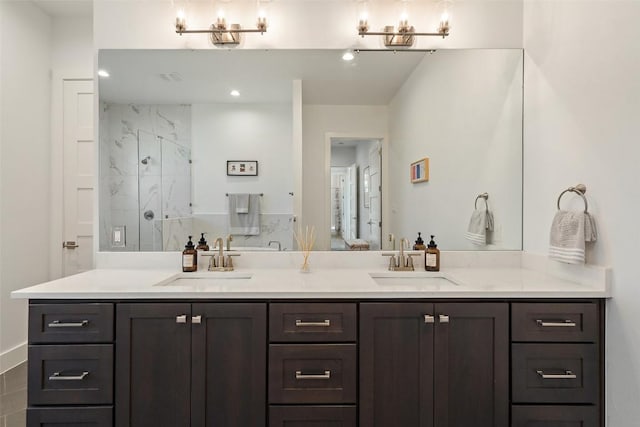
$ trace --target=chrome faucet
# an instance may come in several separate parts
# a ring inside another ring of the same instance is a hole
[[[405,238],[401,238],[399,252],[396,259],[396,252],[383,252],[382,255],[390,257],[389,261],[389,265],[388,269],[391,271],[414,271],[414,266],[412,257],[415,256],[421,255],[425,252],[419,251],[405,251],[405,246],[408,250],[409,241]],[[390,242],[393,235],[390,233]],[[395,238],[393,241],[395,242]]]
[[[276,243],[278,246],[278,251],[281,251],[282,250],[280,241],[269,241],[268,244],[269,248],[270,247],[272,243]]]

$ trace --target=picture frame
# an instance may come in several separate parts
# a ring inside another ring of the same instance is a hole
[[[252,160],[253,161],[245,160],[227,160],[227,176],[258,176],[258,161]]]
[[[369,208],[370,206],[370,168],[368,165],[363,171],[363,203],[365,208]]]
[[[430,158],[426,157],[410,164],[410,177],[411,183],[417,183],[422,182],[429,181],[429,159]]]

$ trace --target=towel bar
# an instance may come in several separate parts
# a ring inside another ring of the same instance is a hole
[[[488,209],[488,198],[489,196],[487,192],[483,192],[485,193],[478,194],[478,195],[475,200],[474,204],[474,208],[477,209],[477,202],[480,198],[484,199],[485,204],[487,211]]]
[[[259,193],[259,196],[263,197],[264,195],[264,193]],[[230,193],[225,193],[225,197],[226,195],[228,198],[229,194]]]
[[[586,197],[585,198],[584,193],[586,193],[586,186],[582,184],[579,184],[574,187],[570,187],[565,190],[561,192],[557,200],[557,209],[560,210],[560,201],[563,195],[568,192],[572,192],[577,194],[580,195],[584,202],[585,206],[584,212],[587,213],[588,211],[588,205]]]

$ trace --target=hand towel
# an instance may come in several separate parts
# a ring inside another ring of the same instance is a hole
[[[464,236],[475,245],[485,245],[490,243],[490,237],[494,227],[494,221],[492,212],[487,209],[475,209],[472,214],[467,231]]]
[[[594,219],[588,213],[558,210],[554,217],[551,228],[550,235],[550,245],[549,254],[550,258],[562,262],[572,264],[583,264],[585,261],[585,242],[594,242],[597,238],[597,231]]]
[[[250,194],[233,194],[229,196],[232,197],[232,196],[236,198],[236,207],[235,212],[239,214],[248,214],[249,212],[249,202]]]
[[[248,213],[240,213],[238,210],[238,194],[229,194],[229,211],[228,215],[229,221],[229,233],[233,235],[260,235],[260,194],[248,194]]]

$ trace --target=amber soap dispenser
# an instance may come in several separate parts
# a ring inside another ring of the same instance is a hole
[[[188,241],[182,254],[182,268],[183,272],[193,272],[197,271],[197,252],[192,241],[192,236],[189,236],[189,241]]]
[[[436,248],[438,247],[434,240],[434,235],[431,235],[431,239],[427,247],[425,255],[425,267],[426,271],[434,271],[436,272],[440,270],[440,250]]]

